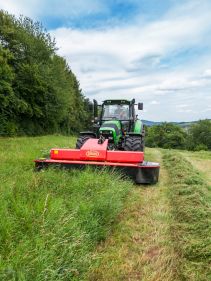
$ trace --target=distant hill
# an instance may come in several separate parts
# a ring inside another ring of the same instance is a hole
[[[189,122],[168,122],[171,123],[178,125],[183,128],[186,128],[195,123],[197,123],[197,121],[193,121]],[[157,122],[146,120],[142,120],[142,121],[144,124],[145,125],[149,127],[162,124],[163,123],[165,122]]]
[[[157,122],[146,120],[141,120],[144,124],[145,125],[149,127],[156,125],[159,125],[163,123],[161,122]]]

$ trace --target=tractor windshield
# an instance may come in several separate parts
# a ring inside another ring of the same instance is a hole
[[[104,105],[103,108],[102,116],[102,120],[109,120],[113,119],[124,120],[129,120],[129,105],[125,105],[111,104],[112,105],[108,104],[110,105]]]

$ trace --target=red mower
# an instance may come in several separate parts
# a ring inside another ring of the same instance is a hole
[[[131,101],[123,100],[107,100],[103,102],[100,116],[98,117],[98,106],[96,101],[94,101],[94,112],[95,122],[92,131],[81,132],[76,144],[76,149],[65,149],[55,148],[50,150],[50,159],[41,159],[35,160],[35,165],[37,170],[51,166],[55,166],[63,168],[82,168],[88,165],[99,167],[107,167],[120,170],[121,173],[126,175],[134,180],[138,184],[150,184],[155,183],[158,181],[160,165],[157,163],[148,162],[144,161],[144,139],[145,133],[144,126],[141,121],[136,118],[135,111],[135,99]],[[143,109],[143,104],[139,103],[138,105],[138,109]]]

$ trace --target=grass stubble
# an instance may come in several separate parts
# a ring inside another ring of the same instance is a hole
[[[211,152],[209,151],[198,151],[194,152],[186,151],[182,151],[180,152],[195,168],[195,169],[199,170],[203,178],[207,181],[210,186],[211,184]]]
[[[161,161],[161,170],[159,183],[154,187],[151,186],[143,189],[132,189],[126,207],[120,216],[120,223],[116,226],[112,236],[107,239],[98,249],[96,257],[96,263],[89,274],[89,280],[128,280],[155,281],[153,280],[206,281],[211,280],[211,188],[209,185],[209,177],[204,178],[204,174],[201,173],[188,161],[181,155],[175,151],[170,151],[151,149],[151,156],[148,152],[149,159]],[[197,153],[197,157],[203,156],[204,161],[210,159],[209,153],[201,153]],[[196,157],[196,153],[192,153],[192,158]],[[164,154],[162,162],[160,153]]]
[[[116,281],[120,280],[163,281],[177,280],[177,259],[171,239],[170,227],[172,223],[170,212],[170,208],[167,195],[168,189],[168,175],[165,169],[162,167],[159,182],[156,186],[135,187],[131,191],[124,210],[119,217],[120,222],[116,225],[112,235],[103,243],[97,248],[96,257],[96,261],[89,273],[88,280],[103,280]],[[161,153],[155,149],[147,149],[146,158],[155,161],[161,161]]]

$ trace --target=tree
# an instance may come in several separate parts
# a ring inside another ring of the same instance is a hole
[[[188,132],[188,136],[187,145],[188,149],[193,150],[211,150],[211,121],[209,120],[200,120],[200,121],[196,123],[191,126]]]
[[[172,148],[179,148],[177,149],[185,148],[186,138],[186,134],[184,130],[180,127],[177,125],[170,123],[163,123],[163,124],[150,127],[147,129],[146,144],[147,146],[151,147]]]
[[[43,28],[39,22],[34,22],[30,19],[25,17],[21,17],[17,19],[7,13],[0,11],[0,93],[0,119],[1,123],[0,128],[0,134],[6,135],[21,134],[31,135],[53,133],[57,132],[64,133],[68,133],[75,132],[81,129],[89,123],[90,115],[87,111],[87,101],[81,91],[78,80],[72,72],[65,59],[57,55],[55,42]]]
[[[13,90],[12,85],[14,78],[14,73],[12,68],[9,64],[10,59],[11,61],[12,56],[10,52],[6,50],[4,50],[0,45],[0,78],[1,76],[0,83],[0,135],[12,135],[17,132],[16,131],[16,125],[15,121],[12,117],[14,112],[19,104],[19,102],[15,95]]]

